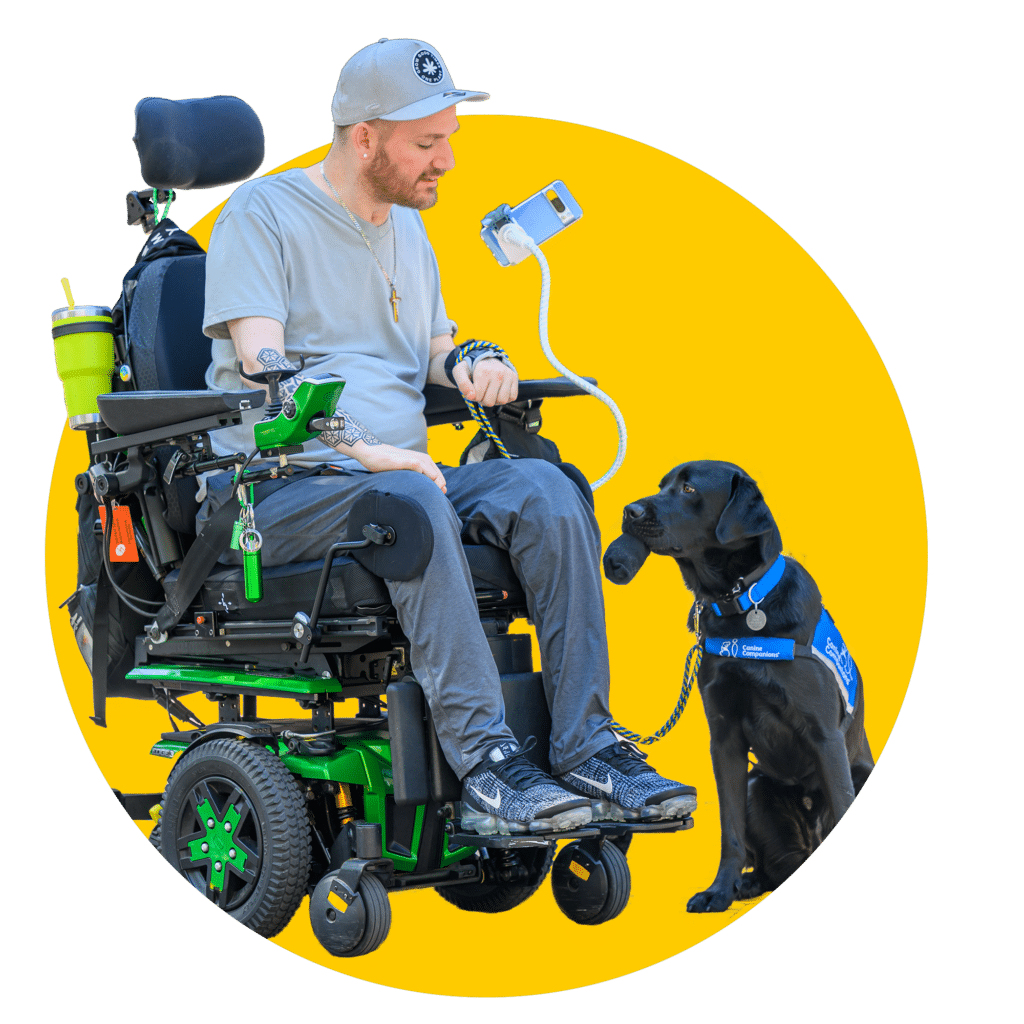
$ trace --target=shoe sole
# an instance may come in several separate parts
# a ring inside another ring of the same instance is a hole
[[[592,811],[590,806],[572,808],[547,818],[536,819],[526,822],[502,819],[492,814],[475,810],[463,803],[461,825],[464,830],[487,836],[492,835],[533,834],[549,832],[565,831],[578,828],[590,823],[592,819]]]
[[[663,820],[686,817],[696,809],[697,799],[695,795],[685,794],[667,799],[659,804],[646,806],[639,809],[626,809],[607,800],[591,800],[591,806],[594,821],[646,821]]]

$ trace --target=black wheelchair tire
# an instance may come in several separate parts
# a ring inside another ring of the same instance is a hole
[[[311,895],[309,905],[310,922],[314,935],[323,947],[335,957],[359,957],[377,949],[385,940],[390,930],[391,910],[387,888],[373,873],[364,870],[357,883],[355,898],[346,908],[331,900],[331,888],[338,875],[338,871],[330,872],[321,878]]]
[[[528,881],[524,884],[486,883],[445,886],[436,887],[436,891],[448,902],[462,910],[485,913],[501,913],[515,908],[531,897],[543,884],[551,869],[555,853],[554,843],[545,846],[518,850],[517,855],[526,860],[529,874]]]
[[[344,957],[357,957],[374,951],[382,944],[389,934],[391,923],[391,908],[387,889],[379,879],[367,870],[360,879],[358,891],[363,900],[366,922],[362,939],[352,950],[337,954]]]
[[[171,772],[163,798],[158,838],[161,853],[192,885],[232,916],[263,937],[273,937],[288,924],[305,895],[311,863],[311,833],[302,789],[277,756],[266,748],[250,742],[227,738],[212,740],[185,754]],[[183,854],[179,847],[189,836],[198,837],[197,806],[208,798],[218,814],[226,819],[228,804],[243,808],[243,817],[237,824],[240,847],[246,851],[245,873],[239,873],[226,858],[221,890],[212,889],[213,861],[193,863],[187,848]]]
[[[613,841],[603,843],[596,861],[586,846],[577,841],[567,845],[558,856],[552,875],[553,894],[560,910],[571,920],[578,924],[595,925],[606,923],[619,915],[628,903],[631,889],[631,878],[626,856]],[[583,881],[570,867],[574,859],[588,866],[588,877]]]

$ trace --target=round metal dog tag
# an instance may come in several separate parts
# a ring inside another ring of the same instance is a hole
[[[765,614],[759,609],[755,607],[748,612],[746,616],[746,622],[749,628],[755,631],[763,629],[766,624],[767,619]]]

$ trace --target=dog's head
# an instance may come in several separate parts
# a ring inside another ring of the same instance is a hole
[[[713,461],[694,461],[675,467],[661,480],[659,493],[631,503],[624,508],[622,529],[625,536],[643,544],[649,551],[692,563],[699,568],[710,562],[727,574],[742,562],[749,561],[736,575],[775,558],[782,548],[780,533],[755,481],[741,468],[729,463]],[[633,558],[637,570],[643,562]]]

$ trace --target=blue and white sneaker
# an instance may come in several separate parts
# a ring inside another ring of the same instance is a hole
[[[463,779],[461,822],[463,828],[484,835],[562,831],[580,827],[592,821],[590,801],[562,787],[523,755],[533,746],[532,737],[523,748],[512,742],[503,742],[492,748],[482,765]]]
[[[565,787],[590,797],[594,820],[628,821],[633,820],[660,820],[686,817],[696,808],[697,796],[694,787],[663,778],[646,762],[646,757],[634,746],[620,742],[602,749],[583,763],[556,779]]]

